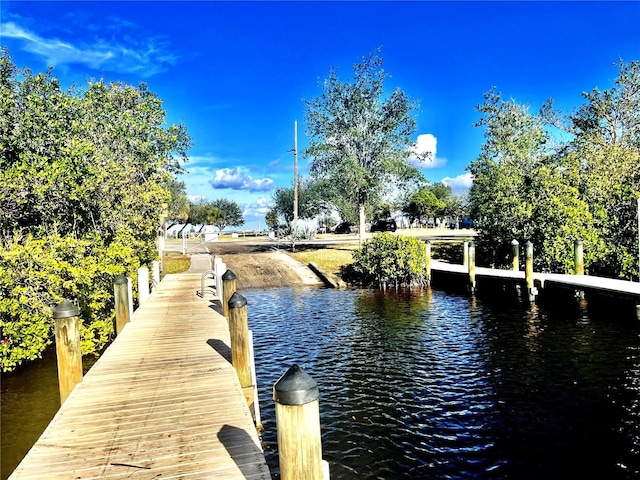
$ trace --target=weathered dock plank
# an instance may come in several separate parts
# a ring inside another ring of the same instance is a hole
[[[168,275],[101,357],[75,388],[42,435],[13,473],[9,479],[122,479],[126,478],[199,479],[271,479],[254,424],[235,371],[229,361],[229,333],[226,319],[213,309],[209,300],[198,297],[196,293],[200,286],[200,274]]]

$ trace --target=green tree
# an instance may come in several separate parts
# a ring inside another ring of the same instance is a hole
[[[184,182],[178,180],[174,177],[170,177],[165,180],[165,189],[169,192],[170,198],[167,207],[167,230],[177,224],[186,222],[189,217],[190,205],[186,192],[186,187]]]
[[[601,275],[629,278],[638,278],[638,245],[637,200],[640,196],[640,62],[634,61],[626,64],[620,60],[618,76],[613,87],[603,91],[596,89],[582,94],[586,102],[566,123],[575,137],[565,150],[567,162],[574,165],[579,179],[577,183],[592,213],[599,240],[599,246],[596,250],[591,271]]]
[[[275,209],[271,208],[267,213],[265,217],[265,221],[268,229],[272,229],[274,227],[279,224],[279,217],[278,213]]]
[[[361,244],[364,238],[366,209],[372,198],[389,185],[420,176],[419,172],[409,161],[414,143],[411,138],[416,128],[413,112],[417,109],[417,104],[398,88],[386,96],[384,90],[384,81],[389,75],[382,69],[382,58],[373,53],[353,66],[354,78],[351,82],[341,82],[336,69],[331,69],[329,76],[323,84],[323,93],[315,99],[305,102],[306,109],[305,116],[308,128],[309,146],[304,155],[312,158],[311,170],[313,177],[332,181],[338,194],[347,199],[353,199],[358,209]]]
[[[411,194],[402,209],[403,213],[409,218],[409,222],[412,224],[416,221],[423,225],[427,223],[428,217],[434,217],[439,216],[446,206],[446,203],[438,198],[432,190],[428,188],[423,188]]]
[[[62,90],[51,69],[39,74],[15,67],[6,48],[0,57],[0,180],[0,231],[2,235],[0,257],[0,319],[3,335],[3,369],[11,369],[25,360],[39,356],[50,341],[52,325],[51,309],[63,296],[78,299],[82,313],[82,344],[84,353],[99,351],[111,335],[110,313],[113,309],[112,277],[122,272],[135,279],[137,267],[150,263],[158,255],[155,243],[163,214],[171,200],[170,179],[181,170],[180,164],[186,161],[190,139],[183,125],[167,125],[161,100],[143,84],[135,87],[121,83],[90,82],[85,90]]]
[[[221,233],[227,226],[240,226],[244,224],[243,212],[240,206],[235,202],[225,199],[217,199],[210,203],[212,207],[218,211],[215,217],[211,219],[210,223],[218,228]]]
[[[517,239],[521,244],[528,240],[532,241],[537,252],[534,258],[536,268],[540,270],[562,271],[569,268],[572,251],[571,247],[575,238],[581,238],[590,246],[594,241],[592,219],[588,205],[580,196],[580,192],[575,183],[575,172],[568,163],[551,152],[549,139],[541,116],[529,114],[527,107],[518,104],[512,100],[505,101],[494,88],[485,95],[485,102],[477,108],[484,115],[476,125],[485,127],[485,140],[479,158],[467,167],[475,178],[469,194],[470,211],[479,231],[478,244],[478,260],[499,266],[508,265],[510,240]]]
[[[321,187],[308,179],[299,182],[298,189],[298,217],[303,220],[307,219],[311,219],[317,216],[325,210],[325,203],[322,199]],[[294,191],[293,187],[286,188],[281,187],[276,189],[272,196],[273,208],[281,218],[282,216],[289,225],[293,221],[294,199]]]

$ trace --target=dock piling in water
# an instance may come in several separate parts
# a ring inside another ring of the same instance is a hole
[[[254,410],[253,404],[254,400],[249,347],[249,336],[247,306],[247,299],[237,292],[234,292],[228,302],[229,316],[229,327],[231,348],[232,362],[235,369],[247,403],[252,411]]]
[[[319,409],[319,391],[317,383],[298,365],[292,365],[273,386],[273,395],[275,403],[279,461],[282,480],[304,479],[315,480],[323,480],[323,470],[321,436]]]
[[[237,289],[237,278],[233,271],[228,268],[222,276],[222,297],[218,299],[221,301],[223,308],[224,315],[228,320],[229,316],[229,308],[228,304],[230,299]]]
[[[519,271],[519,242],[515,239],[513,239],[511,243],[512,249],[511,248],[512,263],[511,270],[514,271]]]
[[[584,269],[583,246],[583,241],[580,239],[576,239],[574,242],[574,275],[584,275]]]
[[[60,397],[60,403],[63,404],[76,385],[82,381],[83,374],[80,344],[79,308],[65,298],[53,311],[57,363]]]
[[[468,243],[468,247],[464,249],[467,253],[467,261],[469,280],[470,291],[475,293],[476,286],[475,269],[476,271],[475,258],[475,242],[471,241],[473,242]]]
[[[427,286],[431,286],[431,244],[430,240],[426,240],[425,245],[425,270],[426,282]]]

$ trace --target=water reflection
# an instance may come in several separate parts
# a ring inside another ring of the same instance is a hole
[[[320,383],[324,457],[331,463],[333,478],[564,478],[598,474],[610,478],[633,478],[640,470],[638,448],[638,350],[640,343],[637,322],[593,318],[583,302],[557,312],[522,303],[489,300],[425,290],[394,292],[277,289],[266,291],[248,291],[250,323],[255,335],[258,376],[265,428],[264,441],[270,466],[277,476],[277,449],[271,392],[272,383],[293,363],[301,364]]]

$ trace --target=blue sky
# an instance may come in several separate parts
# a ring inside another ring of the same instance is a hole
[[[471,182],[465,167],[478,156],[484,131],[471,125],[480,118],[475,109],[491,86],[536,112],[547,97],[553,97],[557,108],[568,112],[582,105],[582,91],[610,88],[618,73],[613,62],[640,60],[640,2],[494,2],[432,1],[385,2],[205,1],[101,1],[1,1],[1,44],[8,47],[15,64],[40,72],[50,64],[63,85],[85,86],[89,78],[137,84],[143,81],[163,99],[169,123],[185,122],[194,142],[184,180],[189,196],[233,199],[244,208],[247,229],[262,224],[275,187],[293,185],[293,123],[297,119],[299,150],[306,148],[303,99],[312,99],[321,93],[320,82],[328,76],[330,67],[338,67],[341,80],[352,78],[352,65],[380,45],[385,68],[391,75],[386,84],[389,93],[396,85],[421,104],[415,141],[436,153],[433,161],[422,169],[429,181],[444,181],[460,192]],[[308,173],[308,160],[300,157],[300,175]]]

